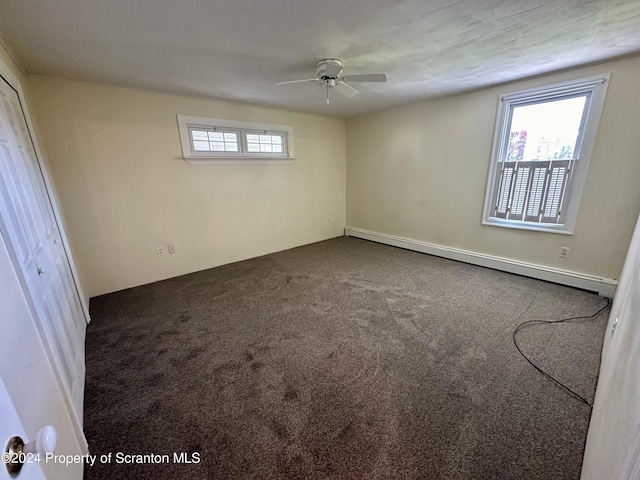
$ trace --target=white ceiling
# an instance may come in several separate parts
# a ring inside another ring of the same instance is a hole
[[[0,1],[0,35],[27,73],[84,81],[204,96],[337,116],[352,116],[396,105],[640,52],[640,1],[634,0],[167,0],[4,0]],[[326,106],[323,88],[314,88],[312,83],[275,86],[276,82],[315,77],[315,61],[327,57],[339,57],[345,64],[344,74],[387,73],[388,81],[382,84],[354,84],[361,94],[347,99],[332,91],[331,104]]]

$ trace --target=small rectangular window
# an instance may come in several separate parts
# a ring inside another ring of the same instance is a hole
[[[482,223],[489,225],[566,233],[571,233],[577,216],[577,210],[586,175],[591,152],[608,82],[609,74],[596,77],[503,96],[500,100]]]
[[[245,161],[249,160],[272,161],[285,161],[293,159],[293,130],[289,126],[248,122],[209,118],[178,115],[178,124],[184,159],[191,163],[226,163],[226,161]]]
[[[224,130],[216,128],[210,129],[205,129],[201,128],[190,128],[189,130],[191,137],[193,151],[200,152],[231,152],[236,153],[240,151],[239,146],[239,132]]]
[[[256,132],[251,132],[247,131],[245,134],[247,149],[248,152],[252,153],[256,152],[265,153],[275,153],[279,154],[286,153],[284,149],[286,134],[284,133],[278,133],[266,132],[262,133]]]

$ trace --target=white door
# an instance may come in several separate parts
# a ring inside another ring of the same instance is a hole
[[[43,342],[53,363],[59,381],[72,402],[78,422],[82,424],[83,393],[85,372],[84,359],[84,346],[86,322],[51,203],[35,152],[17,93],[4,79],[0,79],[0,229],[7,243],[15,268],[18,273],[38,325]]]

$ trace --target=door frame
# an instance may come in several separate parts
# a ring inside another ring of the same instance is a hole
[[[35,153],[38,166],[44,182],[45,192],[51,206],[60,238],[71,273],[72,278],[80,303],[84,321],[88,324],[90,319],[87,301],[80,282],[78,273],[69,247],[69,243],[57,200],[56,191],[49,177],[43,153],[38,143],[34,126],[31,120],[21,83],[1,57],[0,59],[0,81],[6,81],[17,93]],[[76,415],[73,403],[56,367],[56,360],[52,356],[52,351],[48,347],[43,350],[54,372],[59,390],[63,398],[80,446],[84,453],[88,453],[88,446],[80,419]],[[24,273],[20,267],[15,261],[12,261],[14,269],[23,287],[26,288]],[[33,318],[38,326],[38,330],[42,335],[44,330],[32,305],[30,305]],[[0,47],[10,54],[8,49],[0,39]],[[29,303],[31,303],[30,295],[24,293]],[[10,244],[9,239],[5,236],[5,242]]]

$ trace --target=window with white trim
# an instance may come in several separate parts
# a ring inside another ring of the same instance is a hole
[[[267,132],[247,131],[245,133],[245,139],[248,152],[253,153],[283,153],[285,145],[284,142],[286,138],[286,133]]]
[[[194,152],[230,152],[239,153],[239,132],[223,129],[216,127],[211,128],[195,127],[189,127],[189,131],[192,150]]]
[[[178,123],[183,154],[183,158],[190,163],[227,163],[231,162],[262,163],[289,161],[294,159],[293,150],[293,130],[290,126],[201,117],[178,115]]]
[[[609,74],[507,95],[500,98],[489,171],[483,218],[483,224],[506,227],[571,234],[575,224],[579,202],[586,177],[588,166],[609,79]]]

